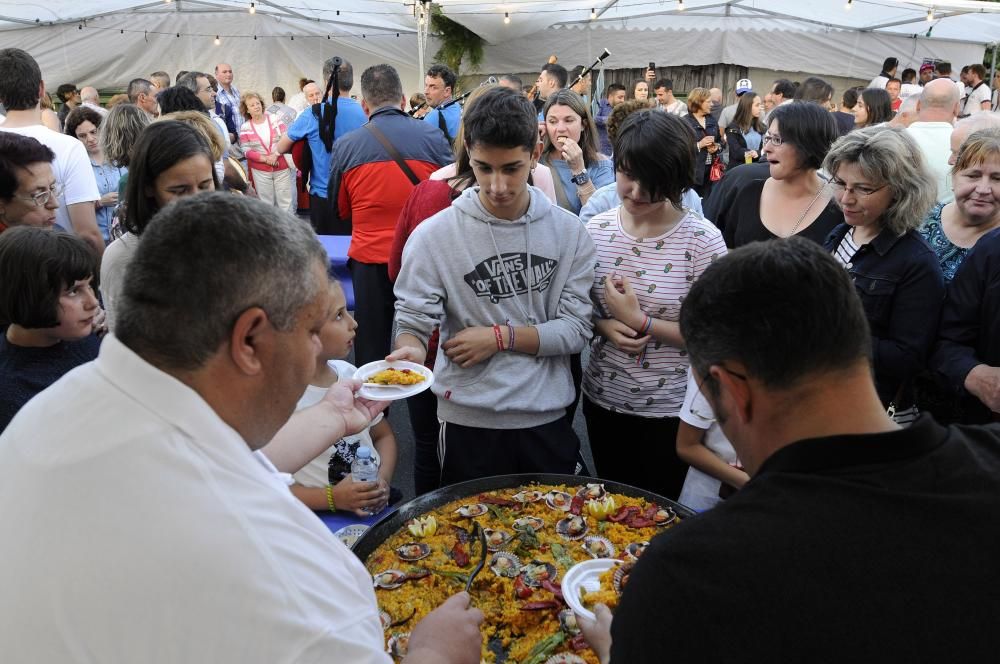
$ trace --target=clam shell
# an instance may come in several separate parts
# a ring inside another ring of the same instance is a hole
[[[567,493],[559,491],[552,491],[545,495],[545,502],[552,509],[560,511],[567,511],[571,508],[572,497]]]
[[[617,553],[616,548],[607,538],[595,536],[585,537],[582,547],[584,551],[596,559],[607,558],[613,558]]]
[[[656,524],[661,526],[670,524],[678,520],[678,517],[672,508],[667,507],[665,508],[660,508],[654,515],[653,519]]]
[[[545,664],[586,664],[586,660],[579,656],[573,653],[561,653],[554,655],[545,661]]]
[[[410,542],[400,546],[395,550],[398,557],[402,560],[410,562],[420,560],[430,555],[431,551],[430,545],[424,543]]]
[[[406,580],[407,574],[401,570],[389,569],[378,573],[373,576],[374,587],[390,590],[400,587]]]
[[[612,578],[613,586],[614,590],[620,595],[627,584],[628,578],[633,567],[634,563],[629,562],[621,565],[617,568]]]
[[[487,543],[487,549],[492,552],[500,551],[509,542],[514,538],[511,534],[501,530],[495,530],[487,528],[484,531]]]
[[[465,518],[472,518],[480,516],[488,512],[488,507],[484,504],[478,503],[459,506],[455,511],[458,515]]]
[[[524,583],[532,587],[540,587],[543,579],[555,582],[558,573],[556,567],[551,563],[534,560],[521,568],[520,576],[523,578]]]
[[[511,496],[513,500],[523,503],[535,502],[540,500],[546,495],[541,492],[533,490],[525,490]]]
[[[590,483],[581,488],[577,493],[577,495],[585,500],[596,499],[602,498],[606,493],[604,485],[599,483]]]
[[[572,609],[566,609],[558,613],[560,625],[563,631],[572,636],[579,634],[581,630],[577,621],[575,613]]]
[[[489,562],[490,568],[497,577],[515,578],[520,572],[522,566],[519,558],[508,552],[502,551],[494,554]]]
[[[379,617],[383,630],[388,629],[392,621],[391,616],[385,611],[383,610],[379,612]]]
[[[626,556],[633,561],[637,560],[649,544],[649,541],[643,541],[631,543],[625,549]]]
[[[563,537],[570,540],[578,540],[584,537],[588,531],[587,521],[584,517],[575,515],[560,520],[556,525],[556,532]]]
[[[389,652],[395,657],[401,659],[406,657],[408,649],[408,643],[410,636],[410,632],[395,634],[389,637],[387,644]]]
[[[544,527],[544,521],[537,517],[527,516],[515,520],[512,525],[513,529],[517,531],[525,531],[529,527],[537,532]]]

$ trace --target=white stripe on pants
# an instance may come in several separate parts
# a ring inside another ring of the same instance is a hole
[[[285,169],[269,172],[253,169],[253,175],[254,185],[260,200],[264,202],[275,206],[282,210],[288,210],[291,203],[291,194],[290,171]]]

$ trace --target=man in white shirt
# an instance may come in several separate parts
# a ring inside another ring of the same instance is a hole
[[[949,145],[954,119],[958,112],[959,105],[957,89],[949,79],[937,79],[926,84],[917,104],[917,119],[905,129],[917,143],[925,157],[928,166],[935,176],[938,189],[937,198],[938,202],[947,203],[954,199],[951,187],[950,167],[948,161],[950,149]]]
[[[56,222],[59,226],[80,236],[101,256],[104,250],[104,238],[97,224],[95,203],[101,198],[89,157],[81,141],[42,126],[40,99],[45,89],[37,62],[25,51],[14,48],[0,49],[0,96],[7,108],[7,116],[0,130],[9,131],[34,138],[51,149],[57,155],[53,167],[57,181],[64,186],[64,194],[56,213]]]
[[[962,103],[960,118],[982,112],[989,112],[991,108],[991,91],[986,79],[986,71],[983,65],[977,63],[969,67],[968,73],[969,91]]]
[[[90,661],[108,664],[330,662],[389,664],[370,575],[355,556],[288,489],[288,476],[332,440],[364,428],[382,406],[355,398],[356,380],[331,389],[321,403],[288,420],[314,369],[319,331],[329,314],[327,256],[309,226],[289,214],[255,200],[217,192],[188,197],[164,208],[146,231],[131,263],[115,335],[105,338],[98,359],[71,372],[23,408],[0,438],[0,531],[5,533],[0,580],[8,601],[0,603],[0,662]],[[479,662],[482,612],[468,607],[470,596],[461,592],[412,628],[408,662]]]
[[[658,79],[654,84],[654,90],[657,104],[657,108],[671,114],[682,117],[688,114],[686,104],[675,97],[673,93],[673,88],[672,79]]]
[[[885,88],[888,81],[895,77],[898,66],[898,59],[894,57],[889,57],[884,60],[880,74],[872,79],[868,86],[871,88]]]

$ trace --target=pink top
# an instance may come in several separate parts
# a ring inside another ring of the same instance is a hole
[[[288,166],[284,156],[279,157],[276,165],[272,166],[262,161],[262,158],[271,153],[287,130],[284,123],[266,113],[264,115],[270,131],[270,135],[266,141],[259,135],[251,119],[245,121],[240,129],[239,140],[250,167],[254,170],[268,172],[286,170]]]

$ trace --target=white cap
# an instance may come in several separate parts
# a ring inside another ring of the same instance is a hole
[[[745,78],[737,81],[735,91],[737,95],[741,95],[752,90],[752,84],[750,79]]]

